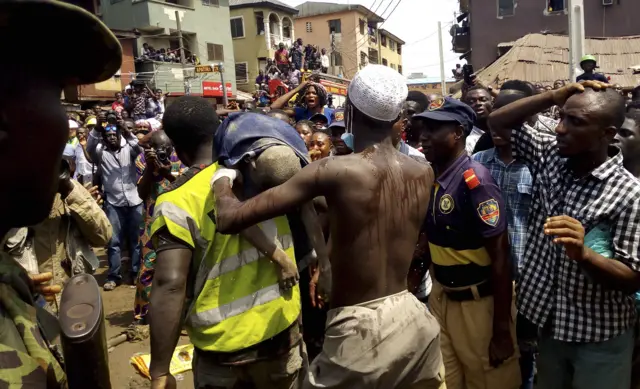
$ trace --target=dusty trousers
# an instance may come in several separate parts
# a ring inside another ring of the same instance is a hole
[[[369,388],[384,389],[394,388],[399,389],[445,389],[444,375],[440,345],[439,326],[424,304],[420,302],[408,291],[403,292],[357,305],[333,309],[328,312],[324,342],[322,351],[309,367],[309,372],[303,384],[303,388],[308,389],[316,388],[351,389]]]

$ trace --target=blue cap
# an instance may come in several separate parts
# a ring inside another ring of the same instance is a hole
[[[344,128],[345,128],[345,122],[343,121],[333,121],[329,126],[329,128],[335,127]]]
[[[472,108],[466,104],[458,100],[448,97],[439,97],[431,102],[427,110],[419,114],[414,115],[414,118],[422,118],[436,121],[449,122],[457,122],[463,126],[466,134],[468,135],[472,129],[476,119],[476,115]]]

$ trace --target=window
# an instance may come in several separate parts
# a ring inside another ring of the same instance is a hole
[[[498,10],[498,17],[512,16],[515,15],[515,0],[497,0]]]
[[[401,75],[403,72],[402,65],[398,65],[398,71]]]
[[[219,0],[202,0],[202,5],[207,6],[214,6],[219,7]]]
[[[388,62],[386,58],[385,60],[383,57],[382,61],[382,65],[387,66],[388,66]]]
[[[288,18],[283,18],[282,21],[282,29],[283,33],[282,34],[284,38],[291,38],[291,20]]]
[[[389,39],[389,47],[391,51],[395,51],[396,43],[391,39]]]
[[[334,20],[330,20],[328,21],[329,25],[329,29],[330,33],[341,33],[341,21],[340,19],[336,19]]]
[[[566,8],[566,0],[546,0],[547,2],[547,10],[549,13],[554,12],[563,12]]]
[[[343,62],[342,58],[341,53],[337,52],[334,52],[332,53],[334,62],[334,66],[343,66]]]
[[[390,67],[395,70],[396,70],[396,65],[394,64],[390,64]]]
[[[247,84],[249,80],[248,77],[248,73],[247,68],[248,63],[246,62],[238,62],[240,63],[235,63],[236,83],[239,84]]]
[[[207,44],[207,53],[208,61],[224,61],[224,59],[223,46],[218,44],[208,43]]]
[[[363,19],[359,19],[359,26],[360,34],[363,35],[365,34],[365,21]]]
[[[401,47],[402,47],[399,43],[397,46],[397,52],[400,56],[402,53],[402,51]]]
[[[386,36],[381,34],[381,45],[385,47],[387,47],[387,38]]]
[[[235,17],[230,19],[231,34],[232,38],[244,38],[244,28],[243,17]]]
[[[367,54],[366,53],[361,51],[360,56],[360,61],[362,65],[366,64],[367,56]]]
[[[307,33],[311,33],[312,31],[312,23],[310,22],[306,22],[306,31]]]
[[[258,11],[260,12],[254,12],[256,22],[257,30],[257,35],[264,35],[265,31],[264,20],[264,16],[262,11]]]

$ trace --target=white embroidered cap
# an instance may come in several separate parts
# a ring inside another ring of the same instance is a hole
[[[360,111],[371,118],[383,121],[392,121],[398,118],[408,94],[408,89],[405,78],[396,71],[386,66],[380,65],[368,65],[355,74],[348,88],[348,97],[350,102]]]

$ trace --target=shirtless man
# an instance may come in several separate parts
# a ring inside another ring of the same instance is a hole
[[[354,134],[355,155],[325,158],[309,165],[285,183],[243,202],[238,201],[230,188],[232,173],[212,183],[217,203],[216,225],[220,233],[233,233],[278,215],[282,215],[318,196],[325,196],[329,209],[332,246],[330,255],[332,272],[331,309],[328,314],[326,337],[322,353],[313,361],[304,388],[361,388],[438,388],[443,385],[442,364],[439,342],[439,328],[434,318],[416,298],[407,291],[407,276],[420,227],[426,214],[434,174],[430,167],[398,152],[392,144],[392,125],[397,121],[407,94],[406,83],[398,73],[384,66],[371,65],[358,72],[349,86],[347,105],[347,129]],[[327,264],[321,264],[323,278],[327,277]]]

